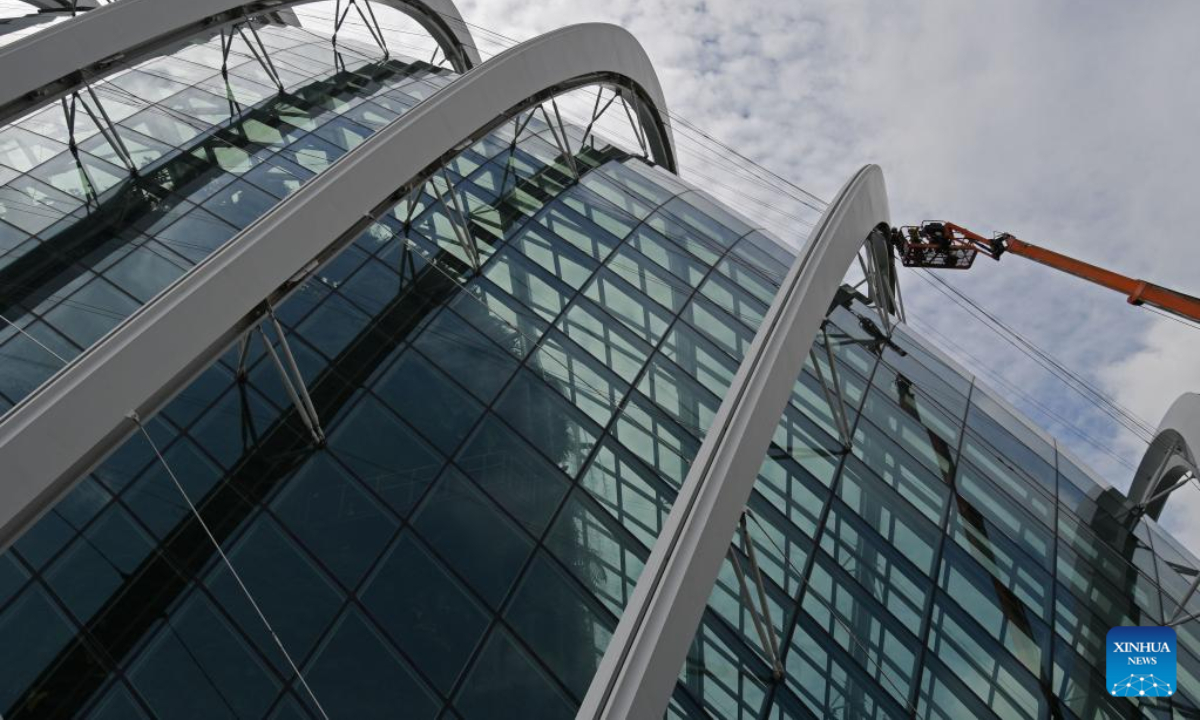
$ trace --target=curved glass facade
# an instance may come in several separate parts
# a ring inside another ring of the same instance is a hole
[[[353,240],[276,308],[284,336],[264,322],[145,424],[149,438],[133,435],[0,558],[0,714],[5,718],[572,718],[713,416],[792,261],[793,252],[674,176],[568,125],[573,162],[563,156],[552,126],[524,115],[467,148]],[[1197,717],[1200,635],[1193,623],[1179,627],[1179,689],[1171,699],[1110,699],[1103,682],[1104,635],[1112,625],[1157,624],[1175,613],[1200,563],[963,371],[901,326],[885,334],[867,301],[847,286],[833,306],[785,411],[672,697],[670,718],[996,718]],[[167,139],[138,123],[191,116],[208,129],[147,154],[139,175],[125,178],[104,154],[104,134],[38,156],[34,149],[54,140],[55,106],[0,132],[0,162],[9,168],[0,222],[13,239],[0,273],[41,271],[1,283],[7,319],[0,390],[14,403],[56,369],[31,336],[68,359],[328,163],[454,76],[424,63],[359,59],[345,68],[304,30],[275,26],[258,30],[299,75],[282,97],[263,84],[231,115],[211,43],[198,43],[127,73],[144,100],[165,82],[174,90],[117,120],[122,138]],[[316,444],[274,358],[293,353],[327,442]],[[31,215],[27,186],[69,197],[61,215]],[[227,86],[260,82],[248,55]],[[767,609],[764,628],[755,627],[758,572]],[[125,300],[102,305],[93,287]],[[219,102],[205,120],[199,102]]]
[[[0,129],[0,316],[0,413],[4,412],[165,287],[317,173],[449,81],[452,73],[413,59],[380,59],[380,50],[343,41],[334,49],[329,38],[295,26],[266,25],[234,36],[214,35],[92,83],[91,87]],[[259,61],[256,39],[270,52],[270,66]]]

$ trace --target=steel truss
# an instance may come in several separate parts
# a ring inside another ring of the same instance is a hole
[[[346,154],[148,302],[0,419],[0,467],[6,468],[6,481],[0,489],[0,550],[4,549],[134,430],[128,413],[150,417],[227,349],[263,321],[263,313],[290,295],[323,263],[329,261],[381,215],[414,190],[439,175],[443,166],[467,147],[510,120],[563,93],[600,84],[622,94],[634,108],[657,163],[674,171],[675,158],[661,90],[648,58],[633,36],[617,26],[591,24],[564,28],[514,48],[451,83]],[[314,441],[320,442],[320,424],[299,391],[301,382],[292,368],[296,396],[314,426]],[[289,367],[283,345],[279,364]]]
[[[248,25],[253,33],[253,18],[274,13],[315,0],[280,0],[270,3],[242,0],[121,0],[91,10],[0,48],[0,67],[21,68],[20,72],[0,72],[0,125],[79,89],[85,81],[134,65],[196,35],[240,24]],[[408,14],[429,32],[457,72],[464,73],[482,62],[469,29],[452,0],[373,0]],[[354,6],[386,54],[387,49],[370,0],[342,0]]]

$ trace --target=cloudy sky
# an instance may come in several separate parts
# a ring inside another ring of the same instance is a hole
[[[1149,3],[926,0],[922,2],[830,0],[715,0],[687,3],[659,0],[458,0],[485,54],[502,49],[488,30],[521,40],[571,23],[598,21],[620,24],[638,36],[658,70],[671,110],[771,170],[823,198],[832,198],[843,181],[865,162],[879,163],[887,176],[894,223],[946,217],[986,234],[1000,230],[1133,275],[1200,296],[1200,229],[1191,214],[1197,183],[1189,169],[1200,165],[1200,76],[1194,29],[1200,26],[1200,2],[1178,0]],[[1155,426],[1172,400],[1182,391],[1200,391],[1200,331],[1127,305],[1120,296],[1012,256],[997,264],[982,259],[972,272],[939,275],[1148,425]],[[1048,429],[1112,483],[1124,490],[1145,447],[1143,441],[939,293],[916,272],[901,277],[911,320],[930,340],[982,375],[984,381]],[[1200,524],[1188,521],[1200,508],[1200,490],[1192,486],[1179,493],[1163,522],[1200,549]],[[783,240],[799,243],[808,229],[798,225],[791,234],[784,222]]]
[[[894,223],[949,218],[985,234],[1001,230],[1137,277],[1200,295],[1200,230],[1191,214],[1197,185],[1189,168],[1200,166],[1200,75],[1194,34],[1200,23],[1200,3],[1038,2],[1023,0],[989,4],[953,0],[861,2],[842,0],[713,0],[686,4],[662,0],[460,0],[459,4],[486,56],[506,43],[491,33],[521,40],[572,23],[595,21],[618,23],[640,38],[660,75],[671,110],[771,170],[826,200],[863,163],[880,163],[887,178]],[[982,259],[972,272],[939,275],[1145,424],[1154,428],[1178,393],[1200,390],[1200,331],[1126,304],[1121,296],[1013,256],[998,264]],[[901,276],[910,319],[931,341],[964,363],[1117,487],[1126,489],[1146,444],[1107,413],[945,297],[918,273]],[[1200,528],[1189,520],[1200,510],[1200,488],[1179,490],[1163,522],[1200,551]],[[790,236],[784,222],[783,240],[800,242],[808,229],[798,225]]]
[[[895,222],[945,217],[987,234],[1002,230],[1135,276],[1200,295],[1200,225],[1192,212],[1199,186],[1191,169],[1200,166],[1200,75],[1195,30],[1200,24],[1200,3],[1036,2],[883,2],[731,0],[685,3],[644,0],[571,1],[465,0],[459,5],[470,22],[520,40],[574,22],[603,21],[624,25],[642,41],[660,74],[671,109],[773,171],[826,199],[861,165],[873,161],[885,169]],[[998,265],[982,259],[971,273],[940,275],[1152,427],[1179,392],[1200,390],[1200,331],[1127,305],[1121,296],[1011,256]],[[1121,489],[1127,487],[1145,444],[911,272],[902,279],[911,315],[940,346],[977,367],[986,365],[990,383]],[[1186,522],[1191,512],[1169,512],[1166,522],[1200,548],[1200,532]],[[1200,492],[1190,488],[1173,510],[1200,510]],[[1031,396],[1061,420],[1027,401]]]

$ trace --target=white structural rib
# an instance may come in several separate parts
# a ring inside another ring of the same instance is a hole
[[[313,0],[121,0],[92,10],[0,48],[0,124],[78,86],[85,79],[97,77],[150,56],[203,31],[210,31],[260,13],[277,11]],[[465,72],[480,63],[480,57],[470,31],[452,0],[372,0],[404,12],[429,32],[458,72]]]
[[[1148,448],[1135,474],[1128,496],[1133,505],[1146,505],[1146,513],[1155,518],[1160,516],[1169,495],[1168,491],[1188,472],[1196,473],[1200,450],[1200,394],[1186,393],[1176,399],[1168,410],[1160,424],[1155,438]]]
[[[772,438],[818,330],[849,267],[873,229],[889,220],[886,191],[880,167],[868,164],[848,182],[828,208],[785,279],[734,378],[696,456],[612,638],[578,714],[577,720],[662,718],[732,538],[735,525],[746,504]]]
[[[648,57],[636,39],[620,27],[598,23],[566,27],[511,48],[454,81],[352,150],[142,307],[9,412],[0,423],[0,551],[4,548],[133,430],[127,413],[149,417],[259,319],[264,301],[277,302],[297,281],[410,189],[464,148],[521,111],[563,91],[594,83],[617,87],[635,107],[659,164],[675,169],[661,89]]]

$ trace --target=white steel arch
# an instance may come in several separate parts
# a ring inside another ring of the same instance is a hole
[[[632,35],[615,25],[585,24],[560,29],[509,49],[452,82],[352,150],[156,296],[16,406],[0,422],[0,552],[133,431],[129,412],[150,417],[259,319],[264,301],[277,302],[372,220],[464,148],[516,114],[559,93],[584,85],[601,84],[617,87],[638,113],[656,161],[674,171],[674,157],[661,89],[647,54]]]
[[[870,164],[857,172],[831,203],[785,278],[726,394],[666,520],[577,715],[577,720],[617,720],[664,717],[672,692],[733,535],[737,520],[745,507],[775,431],[820,326],[856,254],[878,226],[889,222],[887,195],[881,168]]]
[[[273,12],[314,0],[145,0],[122,0],[90,10],[72,19],[44,29],[0,49],[0,124],[79,86],[82,81],[145,58],[176,42],[265,12]],[[465,72],[480,63],[480,56],[469,29],[452,0],[372,0],[405,12],[431,34],[458,73]]]
[[[1159,517],[1175,484],[1189,472],[1196,472],[1200,450],[1200,393],[1184,393],[1173,402],[1160,424],[1154,440],[1148,448],[1136,472],[1128,495],[1129,499],[1135,506],[1144,507],[1147,514],[1154,518]]]

